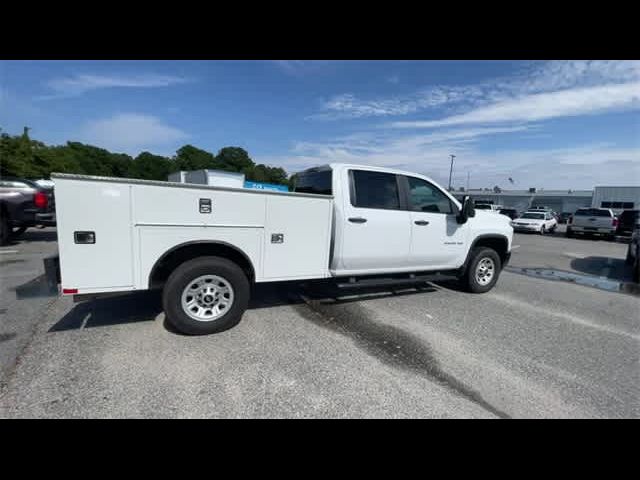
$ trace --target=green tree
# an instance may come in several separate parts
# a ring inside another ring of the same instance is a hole
[[[134,159],[128,155],[120,153],[114,153],[102,148],[77,142],[68,142],[64,145],[47,145],[29,137],[29,128],[25,127],[22,135],[11,135],[0,130],[0,175],[33,178],[48,178],[52,172],[71,173],[105,176],[165,180],[170,173],[181,170],[217,169],[245,173],[246,179],[261,182],[290,185],[294,178],[288,180],[284,169],[260,164],[256,165],[244,148],[230,146],[222,148],[217,155],[190,145],[186,145],[177,150],[173,159],[148,152],[142,152]]]
[[[146,151],[139,154],[130,164],[128,175],[133,178],[137,178],[155,180],[167,180],[168,174],[173,171],[173,163],[169,158],[152,154]]]
[[[175,170],[191,170],[210,169],[217,168],[215,156],[211,153],[195,147],[191,145],[186,145],[177,150],[174,162]]]
[[[241,172],[247,174],[253,169],[255,165],[253,161],[249,156],[247,151],[239,147],[223,147],[218,153],[215,158],[215,168],[235,172]]]
[[[28,132],[29,128],[25,127],[22,135],[18,136],[12,136],[3,133],[0,137],[0,170],[3,175],[9,175],[25,177],[33,177],[38,175],[39,169],[34,163],[33,151],[36,146],[42,146],[41,142],[33,142],[29,137]]]
[[[247,179],[254,181],[261,182],[288,185],[288,182],[286,173],[281,167],[270,167],[262,164],[258,164],[245,172]]]

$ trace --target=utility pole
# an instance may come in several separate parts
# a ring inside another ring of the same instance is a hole
[[[451,159],[451,162],[449,180],[449,185],[448,190],[451,191],[451,181],[453,165],[453,161],[455,157],[456,156],[452,154],[450,155]]]

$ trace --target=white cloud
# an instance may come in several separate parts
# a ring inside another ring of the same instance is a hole
[[[417,121],[395,122],[390,125],[397,128],[426,128],[467,124],[487,124],[505,122],[526,122],[546,120],[551,118],[592,114],[632,107],[640,107],[640,81],[628,83],[569,89],[554,92],[534,94],[499,102],[472,110],[466,113],[432,121]]]
[[[52,79],[46,85],[56,93],[39,98],[46,99],[57,98],[81,95],[89,91],[108,88],[150,88],[167,87],[173,85],[187,82],[188,80],[180,77],[163,75],[147,74],[131,76],[115,75],[110,76],[83,74],[74,76]]]
[[[369,117],[403,115],[415,113],[420,111],[449,104],[464,103],[477,103],[482,95],[481,89],[475,85],[466,87],[437,87],[426,89],[410,95],[401,95],[388,98],[363,100],[350,93],[337,95],[323,102],[322,111],[307,118],[311,119],[330,120]]]
[[[637,84],[640,80],[640,61],[616,61],[565,61],[531,62],[510,77],[497,78],[475,84],[453,86],[439,85],[427,87],[412,94],[381,98],[363,99],[351,93],[339,94],[323,102],[320,112],[308,118],[315,119],[329,120],[414,114],[440,108],[452,109],[463,113],[487,106],[507,104],[511,101],[517,101],[529,96],[560,91],[569,92],[573,90],[578,94],[590,87],[610,87],[613,95],[617,94],[615,87],[621,84]],[[590,110],[585,105],[579,113]],[[571,96],[565,95],[566,101],[572,101]],[[583,104],[587,103],[591,98],[583,98]]]
[[[467,172],[471,173],[471,187],[492,187],[496,185],[506,188],[526,188],[530,187],[588,189],[599,184],[615,184],[640,185],[640,145],[623,148],[609,143],[594,143],[577,147],[566,148],[517,150],[509,149],[496,150],[489,153],[478,149],[475,142],[482,137],[493,135],[527,135],[538,126],[521,126],[451,129],[424,134],[397,136],[386,133],[364,133],[343,137],[327,142],[299,142],[294,145],[290,155],[284,158],[259,159],[258,161],[282,166],[292,173],[313,166],[334,162],[339,162],[392,167],[425,174],[444,185],[448,182],[450,153],[456,155],[453,176],[454,187],[466,186]],[[516,180],[515,187],[508,182],[509,176]]]
[[[275,60],[274,63],[282,70],[290,75],[299,76],[315,71],[329,64],[329,61],[325,60]]]
[[[133,113],[126,113],[116,115],[110,118],[89,122],[80,134],[82,141],[111,150],[129,153],[135,155],[144,150],[151,150],[155,151],[159,148],[175,146],[175,143],[188,138],[188,134],[179,129],[165,124],[157,117]]]

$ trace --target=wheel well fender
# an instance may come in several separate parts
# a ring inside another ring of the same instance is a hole
[[[499,234],[483,234],[478,236],[473,240],[461,269],[464,273],[466,270],[471,259],[471,255],[474,249],[480,247],[487,247],[496,251],[500,258],[502,266],[504,265],[509,255],[508,248],[509,242],[506,236]]]
[[[255,281],[255,269],[248,255],[241,249],[228,243],[220,241],[208,241],[192,241],[177,245],[168,250],[156,261],[149,274],[148,283],[149,288],[159,288],[164,284],[173,270],[186,261],[202,256],[217,256],[231,260],[237,264],[242,268],[250,282]]]

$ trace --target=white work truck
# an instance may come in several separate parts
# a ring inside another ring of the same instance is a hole
[[[475,210],[468,196],[461,202],[429,178],[417,174],[370,166],[332,164],[298,173],[294,192],[283,192],[53,173],[57,202],[58,255],[44,261],[48,280],[64,295],[73,295],[78,300],[117,293],[162,288],[164,313],[175,328],[187,334],[205,334],[226,330],[238,322],[247,307],[253,283],[331,279],[335,285],[354,287],[361,285],[415,282],[455,276],[472,292],[486,292],[493,287],[510,256],[513,231],[508,217]]]

